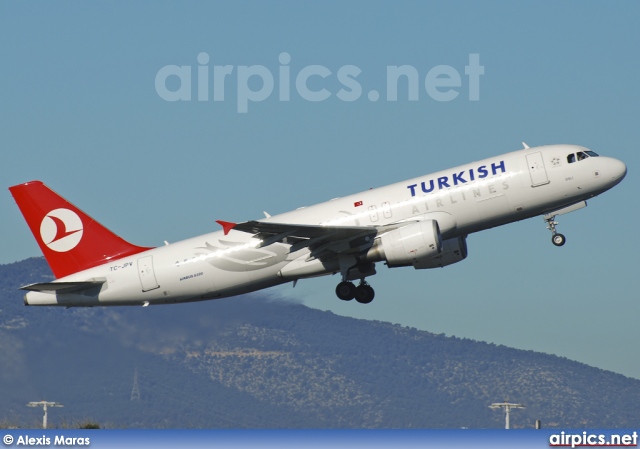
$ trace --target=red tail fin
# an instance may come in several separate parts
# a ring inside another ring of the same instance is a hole
[[[142,252],[151,249],[132,245],[116,235],[50,189],[40,181],[32,181],[9,188],[56,278],[63,277],[101,264],[106,262]]]

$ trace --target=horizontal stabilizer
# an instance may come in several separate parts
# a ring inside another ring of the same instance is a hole
[[[106,282],[106,278],[102,280],[70,282],[60,282],[38,283],[27,285],[19,288],[23,290],[42,292],[70,293],[79,292],[94,288],[99,287]]]

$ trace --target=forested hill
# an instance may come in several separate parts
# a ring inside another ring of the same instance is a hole
[[[504,400],[525,404],[527,409],[512,412],[512,427],[531,427],[537,418],[547,427],[640,427],[640,381],[558,357],[426,332],[381,322],[346,318],[275,298],[269,292],[200,303],[152,307],[71,309],[24,307],[19,286],[53,278],[43,259],[34,258],[0,267],[0,425],[37,426],[42,410],[25,407],[28,401],[46,400],[64,403],[64,408],[51,409],[49,420],[55,427],[92,419],[104,427],[181,428],[503,428],[505,415],[488,407],[491,403]]]

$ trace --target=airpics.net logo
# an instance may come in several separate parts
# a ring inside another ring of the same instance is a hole
[[[356,65],[345,65],[332,69],[323,65],[309,65],[299,68],[293,66],[291,54],[282,51],[278,58],[278,66],[275,70],[263,65],[212,65],[209,54],[202,52],[197,55],[197,65],[165,65],[155,75],[155,89],[160,98],[169,102],[188,102],[194,100],[201,102],[224,102],[234,94],[238,113],[248,113],[250,103],[262,102],[276,95],[278,101],[289,102],[295,94],[302,100],[312,102],[322,102],[334,97],[343,102],[352,102],[362,99],[365,89],[362,82],[364,72]],[[379,89],[371,88],[366,93],[366,99],[372,103],[384,99],[389,102],[403,100],[415,102],[426,98],[439,102],[448,102],[457,99],[463,89],[468,90],[468,101],[478,101],[480,97],[480,78],[485,72],[477,52],[468,55],[468,64],[459,70],[449,65],[435,65],[423,74],[415,67],[410,65],[386,65],[386,95],[381,95]]]
[[[43,218],[40,228],[40,235],[43,242],[50,249],[57,252],[66,252],[76,247],[82,238],[83,230],[83,225],[79,216],[74,212],[68,209],[60,208],[51,211]]]

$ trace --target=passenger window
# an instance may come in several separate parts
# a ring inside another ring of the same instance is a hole
[[[568,163],[574,163],[575,161],[575,154],[571,153],[573,154],[568,155],[568,158],[567,156]]]

